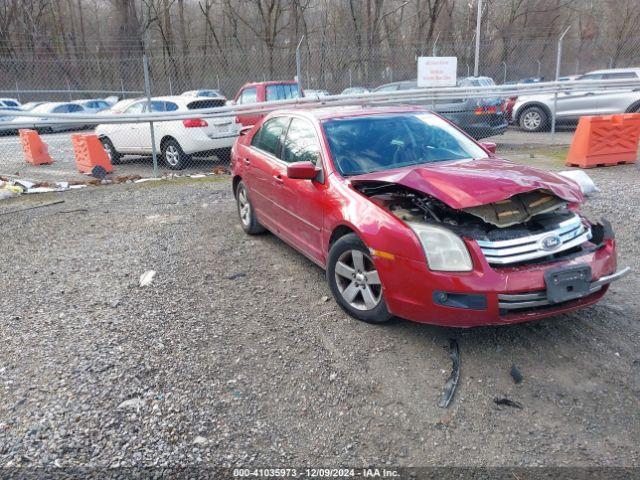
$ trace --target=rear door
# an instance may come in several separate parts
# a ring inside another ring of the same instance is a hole
[[[277,187],[275,200],[283,235],[297,248],[314,259],[320,264],[324,263],[322,244],[323,207],[325,195],[324,174],[319,137],[314,125],[304,118],[292,117],[283,143],[282,162],[278,163],[274,172]],[[322,170],[315,180],[288,179],[286,168],[288,164],[302,161],[310,161]]]
[[[149,130],[149,123],[137,123],[129,122],[125,123],[112,124],[108,135],[112,142],[116,150],[125,153],[141,153],[145,151],[143,145],[144,129]],[[132,104],[123,111],[123,114],[130,115],[141,114],[145,111],[147,100],[141,100]]]
[[[275,206],[275,200],[277,192],[283,182],[277,177],[281,163],[282,145],[283,139],[290,120],[287,116],[268,118],[251,139],[251,145],[247,156],[241,159],[248,173],[244,178],[247,185],[252,202],[262,223],[275,233],[279,233],[281,229],[282,214]]]
[[[563,92],[557,95],[557,117],[567,120],[574,120],[584,115],[595,115],[601,113],[599,109],[602,92],[595,87],[593,87],[586,90]],[[588,74],[580,77],[576,80],[589,80],[594,81],[603,79],[603,74]]]

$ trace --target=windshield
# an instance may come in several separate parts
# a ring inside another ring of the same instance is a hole
[[[336,119],[325,121],[323,127],[336,168],[341,175],[347,176],[368,173],[407,166],[454,160],[487,158],[486,152],[474,142],[444,120],[432,114],[418,112],[406,114],[388,114]]]

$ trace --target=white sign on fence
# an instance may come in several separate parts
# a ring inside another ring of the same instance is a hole
[[[457,57],[419,57],[417,64],[417,87],[439,87],[456,86],[457,74]]]

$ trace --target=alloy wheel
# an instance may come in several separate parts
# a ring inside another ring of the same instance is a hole
[[[238,198],[239,210],[241,221],[247,228],[251,222],[251,206],[248,199],[247,193],[245,188],[240,188],[238,191]]]
[[[176,146],[172,145],[168,145],[165,151],[165,158],[167,162],[168,163],[172,166],[175,166],[179,164],[180,160],[180,154]]]
[[[352,307],[358,310],[371,310],[378,306],[382,298],[382,288],[377,270],[370,256],[360,250],[350,249],[341,254],[335,266],[335,278],[338,289],[344,300]]]
[[[539,112],[535,111],[530,111],[525,113],[523,117],[523,124],[527,130],[535,130],[539,128],[542,122],[542,118]]]

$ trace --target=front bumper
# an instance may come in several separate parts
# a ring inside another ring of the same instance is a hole
[[[477,243],[467,242],[474,264],[474,270],[470,272],[452,273],[430,271],[425,260],[419,261],[396,256],[392,259],[376,257],[375,261],[384,289],[385,298],[390,313],[416,322],[464,328],[491,325],[501,325],[536,320],[592,305],[601,299],[611,283],[628,273],[628,269],[617,270],[615,246],[615,239],[609,238],[596,246],[587,241],[584,253],[563,260],[519,266],[494,268],[487,263]],[[552,305],[546,298],[545,273],[554,268],[587,265],[591,268],[591,288],[588,294],[580,298]],[[458,308],[435,301],[439,292],[454,294],[482,295],[487,299],[477,309],[467,308]],[[522,302],[531,302],[525,306]]]

